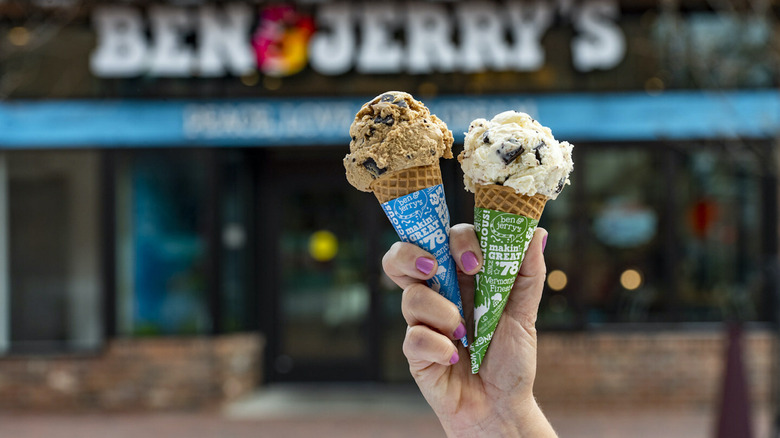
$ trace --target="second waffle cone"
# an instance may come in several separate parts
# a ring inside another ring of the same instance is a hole
[[[475,206],[482,208],[525,216],[536,220],[540,219],[546,203],[549,198],[539,194],[533,196],[529,196],[516,193],[513,188],[500,185],[493,184],[489,185],[476,185]]]

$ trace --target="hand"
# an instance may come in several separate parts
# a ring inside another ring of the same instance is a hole
[[[383,259],[384,272],[403,290],[402,313],[408,325],[403,351],[408,360],[411,373],[424,396],[437,415],[448,436],[513,436],[556,437],[555,433],[536,403],[532,392],[536,369],[537,341],[535,323],[546,274],[543,247],[547,234],[546,230],[538,228],[532,239],[505,308],[478,374],[471,374],[469,351],[457,341],[464,324],[455,305],[428,287],[425,282],[436,273],[436,262],[432,255],[412,244],[398,242],[392,246]],[[451,252],[459,269],[458,273],[466,324],[472,342],[474,285],[474,276],[480,269],[483,259],[473,225],[459,224],[450,229]]]

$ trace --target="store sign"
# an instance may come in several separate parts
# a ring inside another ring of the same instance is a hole
[[[353,71],[366,74],[422,74],[434,72],[535,71],[544,67],[546,55],[541,41],[558,16],[576,30],[571,42],[572,64],[581,72],[614,68],[624,59],[626,47],[625,37],[618,25],[619,7],[616,0],[584,0],[576,3],[569,1],[552,2],[540,1],[473,2],[345,3],[317,2],[304,9],[291,4],[253,7],[242,2],[223,6],[205,5],[194,8],[172,5],[154,5],[144,11],[131,5],[104,5],[95,8],[92,15],[98,42],[90,63],[92,72],[99,77],[134,77],[142,75],[173,77],[243,75],[258,71],[266,75],[285,76],[297,73],[307,66],[324,75],[338,75]]]

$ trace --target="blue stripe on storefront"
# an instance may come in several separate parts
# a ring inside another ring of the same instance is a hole
[[[143,147],[229,146],[278,146],[344,144],[349,141],[348,127],[365,98],[311,98],[307,99],[283,99],[148,101],[117,100],[113,101],[0,101],[0,148]],[[558,138],[574,141],[626,141],[737,138],[774,138],[780,131],[780,93],[774,90],[760,91],[706,92],[668,92],[655,96],[639,93],[525,95],[491,97],[443,97],[426,100],[431,110],[448,124],[459,142],[473,118],[490,116],[507,109],[521,109],[531,114],[553,130]]]

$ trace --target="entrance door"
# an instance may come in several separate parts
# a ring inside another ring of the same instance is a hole
[[[276,277],[269,317],[273,324],[265,332],[269,334],[267,367],[269,380],[376,380],[379,375],[378,340],[381,321],[376,302],[376,280],[380,264],[374,236],[378,221],[376,200],[371,195],[356,191],[346,181],[341,161],[343,153],[292,150],[273,153],[272,165],[263,170],[260,213],[273,222],[260,227],[270,231],[263,240],[273,242],[273,250],[266,254],[260,253],[260,263],[270,262],[275,268],[271,275]]]

